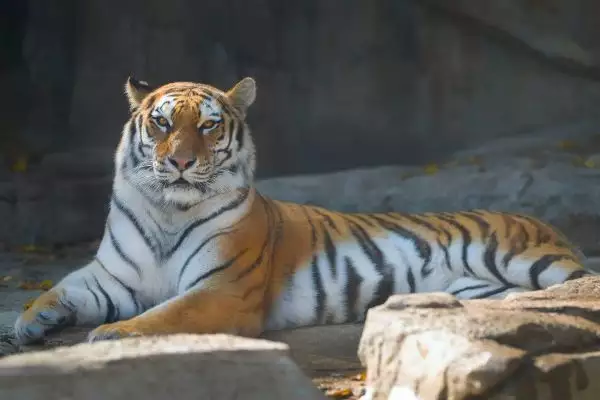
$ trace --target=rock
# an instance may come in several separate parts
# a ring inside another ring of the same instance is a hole
[[[421,4],[437,7],[451,13],[469,18],[487,27],[493,27],[501,32],[514,38],[545,57],[559,63],[562,67],[577,67],[581,70],[591,72],[592,68],[598,68],[600,64],[600,52],[589,39],[594,36],[600,35],[600,29],[595,18],[600,12],[600,7],[596,1],[580,0],[575,2],[567,1],[539,2],[526,2],[515,0],[508,0],[501,3],[491,2],[482,2],[475,0],[461,0],[450,2],[439,0],[419,0]]]
[[[174,335],[172,336],[137,338],[78,345],[46,351],[13,355],[0,359],[0,398],[33,400],[38,399],[124,399],[141,398],[150,400],[176,397],[181,400],[192,399],[235,399],[240,398],[261,400],[278,399],[325,399],[323,395],[288,357],[288,347],[282,343],[224,335]]]
[[[128,109],[121,87],[129,73],[157,84],[175,80],[198,80],[226,88],[245,75],[255,75],[259,86],[258,99],[250,115],[260,152],[261,173],[265,176],[323,172],[341,169],[401,163],[423,163],[449,155],[456,150],[501,137],[554,127],[573,121],[593,121],[600,98],[600,84],[594,68],[598,66],[596,3],[590,0],[558,0],[551,3],[510,1],[492,5],[472,0],[444,2],[438,0],[365,2],[356,0],[341,2],[233,1],[205,3],[183,0],[166,10],[159,1],[149,0],[141,17],[135,0],[45,1],[27,0],[28,17],[18,16],[25,49],[11,52],[11,59],[23,55],[29,86],[23,127],[17,126],[16,137],[22,127],[30,144],[48,152],[81,146],[115,146]],[[23,84],[11,87],[6,97],[14,100]],[[211,19],[198,26],[196,15],[209,14]],[[178,63],[172,63],[164,57],[165,48]],[[118,15],[106,12],[106,7],[118,10]]]
[[[80,148],[67,151],[52,153],[45,155],[41,162],[39,167],[43,172],[45,176],[50,176],[61,179],[76,178],[104,178],[112,175],[114,161],[113,156],[116,148],[108,147],[106,148]]]
[[[367,368],[368,399],[387,399],[392,393],[422,400],[445,398],[458,400],[479,396],[492,399],[593,399],[600,389],[600,383],[592,378],[600,372],[600,277],[588,277],[558,285],[544,291],[515,294],[504,300],[475,300],[453,301],[447,294],[396,295],[369,311],[358,351],[360,360]]]

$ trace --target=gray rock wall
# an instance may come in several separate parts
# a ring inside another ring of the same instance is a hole
[[[216,2],[184,0],[165,2],[134,0],[92,0],[84,1],[30,0],[24,53],[34,92],[29,119],[23,127],[32,146],[43,152],[65,147],[115,147],[127,109],[121,86],[129,73],[158,84],[174,80],[198,80],[226,88],[245,75],[256,76],[260,91],[251,118],[260,151],[260,172],[262,176],[320,172],[371,165],[420,163],[487,140],[590,117],[600,100],[597,39],[599,30],[596,20],[600,6],[591,0],[515,1],[490,4],[472,0],[445,2],[433,0],[332,1],[234,0]]]

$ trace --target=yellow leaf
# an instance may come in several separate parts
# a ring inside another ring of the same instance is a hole
[[[345,389],[337,389],[326,393],[327,396],[336,399],[344,399],[349,397],[353,395],[353,393],[351,389],[347,388]]]
[[[26,172],[26,171],[28,167],[28,160],[26,156],[19,156],[12,166],[12,168],[11,168],[13,172]]]
[[[596,164],[593,160],[589,159],[584,162],[585,167],[590,168],[595,168],[596,166]]]
[[[362,372],[352,377],[352,380],[357,381],[365,381],[366,379],[366,372]]]
[[[31,299],[27,301],[23,306],[23,310],[25,311],[29,309],[32,305],[35,300],[36,299]]]
[[[423,167],[425,174],[431,175],[436,174],[439,170],[439,166],[436,164],[428,164]]]
[[[559,142],[558,143],[558,147],[562,149],[567,150],[573,149],[577,147],[577,145],[575,142],[568,140],[563,140]]]
[[[50,280],[44,280],[37,286],[41,289],[45,291],[49,290],[52,288],[53,284],[54,283]]]
[[[476,156],[471,156],[467,160],[469,164],[481,166],[483,163],[483,159],[482,161],[481,157]]]
[[[21,251],[25,253],[32,253],[37,251],[39,249],[34,245],[25,245],[21,247]]]

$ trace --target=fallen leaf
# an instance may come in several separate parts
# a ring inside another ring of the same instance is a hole
[[[336,399],[345,399],[353,395],[353,391],[348,388],[344,388],[346,389],[336,389],[325,393],[326,395],[327,396]]]
[[[20,251],[26,253],[33,253],[37,251],[39,251],[38,250],[37,246],[33,245],[25,245],[20,247]]]
[[[2,281],[6,282],[12,280],[12,276],[4,276],[3,278],[2,276]]]
[[[436,164],[426,164],[423,169],[426,174],[430,175],[437,174],[435,173],[439,172],[439,166]]]
[[[23,156],[19,156],[10,169],[14,172],[26,172],[26,171],[28,167],[28,161],[27,157],[22,155]]]
[[[584,162],[584,166],[588,168],[594,168],[596,167],[596,163],[593,160],[589,159]]]
[[[23,310],[25,311],[29,309],[32,305],[35,300],[36,299],[31,299],[27,301],[23,306]]]
[[[366,372],[362,372],[352,377],[352,380],[357,381],[365,381],[366,379]]]
[[[570,150],[575,148],[578,147],[576,143],[572,141],[568,140],[563,140],[558,142],[558,147],[565,150]]]
[[[41,282],[40,281],[39,288],[45,291],[52,289],[53,283],[51,280],[45,280]]]
[[[477,156],[472,156],[467,159],[467,161],[468,163],[474,165],[480,166],[483,164],[483,160],[481,157]]]
[[[54,283],[50,280],[45,280],[39,283],[38,283],[27,281],[20,282],[17,287],[23,290],[39,290],[46,291],[52,288],[53,284]]]

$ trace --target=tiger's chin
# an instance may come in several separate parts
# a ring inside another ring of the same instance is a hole
[[[163,197],[166,203],[173,205],[177,208],[182,209],[187,209],[194,206],[207,199],[212,196],[211,195],[207,185],[203,183],[197,183],[193,184],[181,178],[177,180],[163,185]]]

